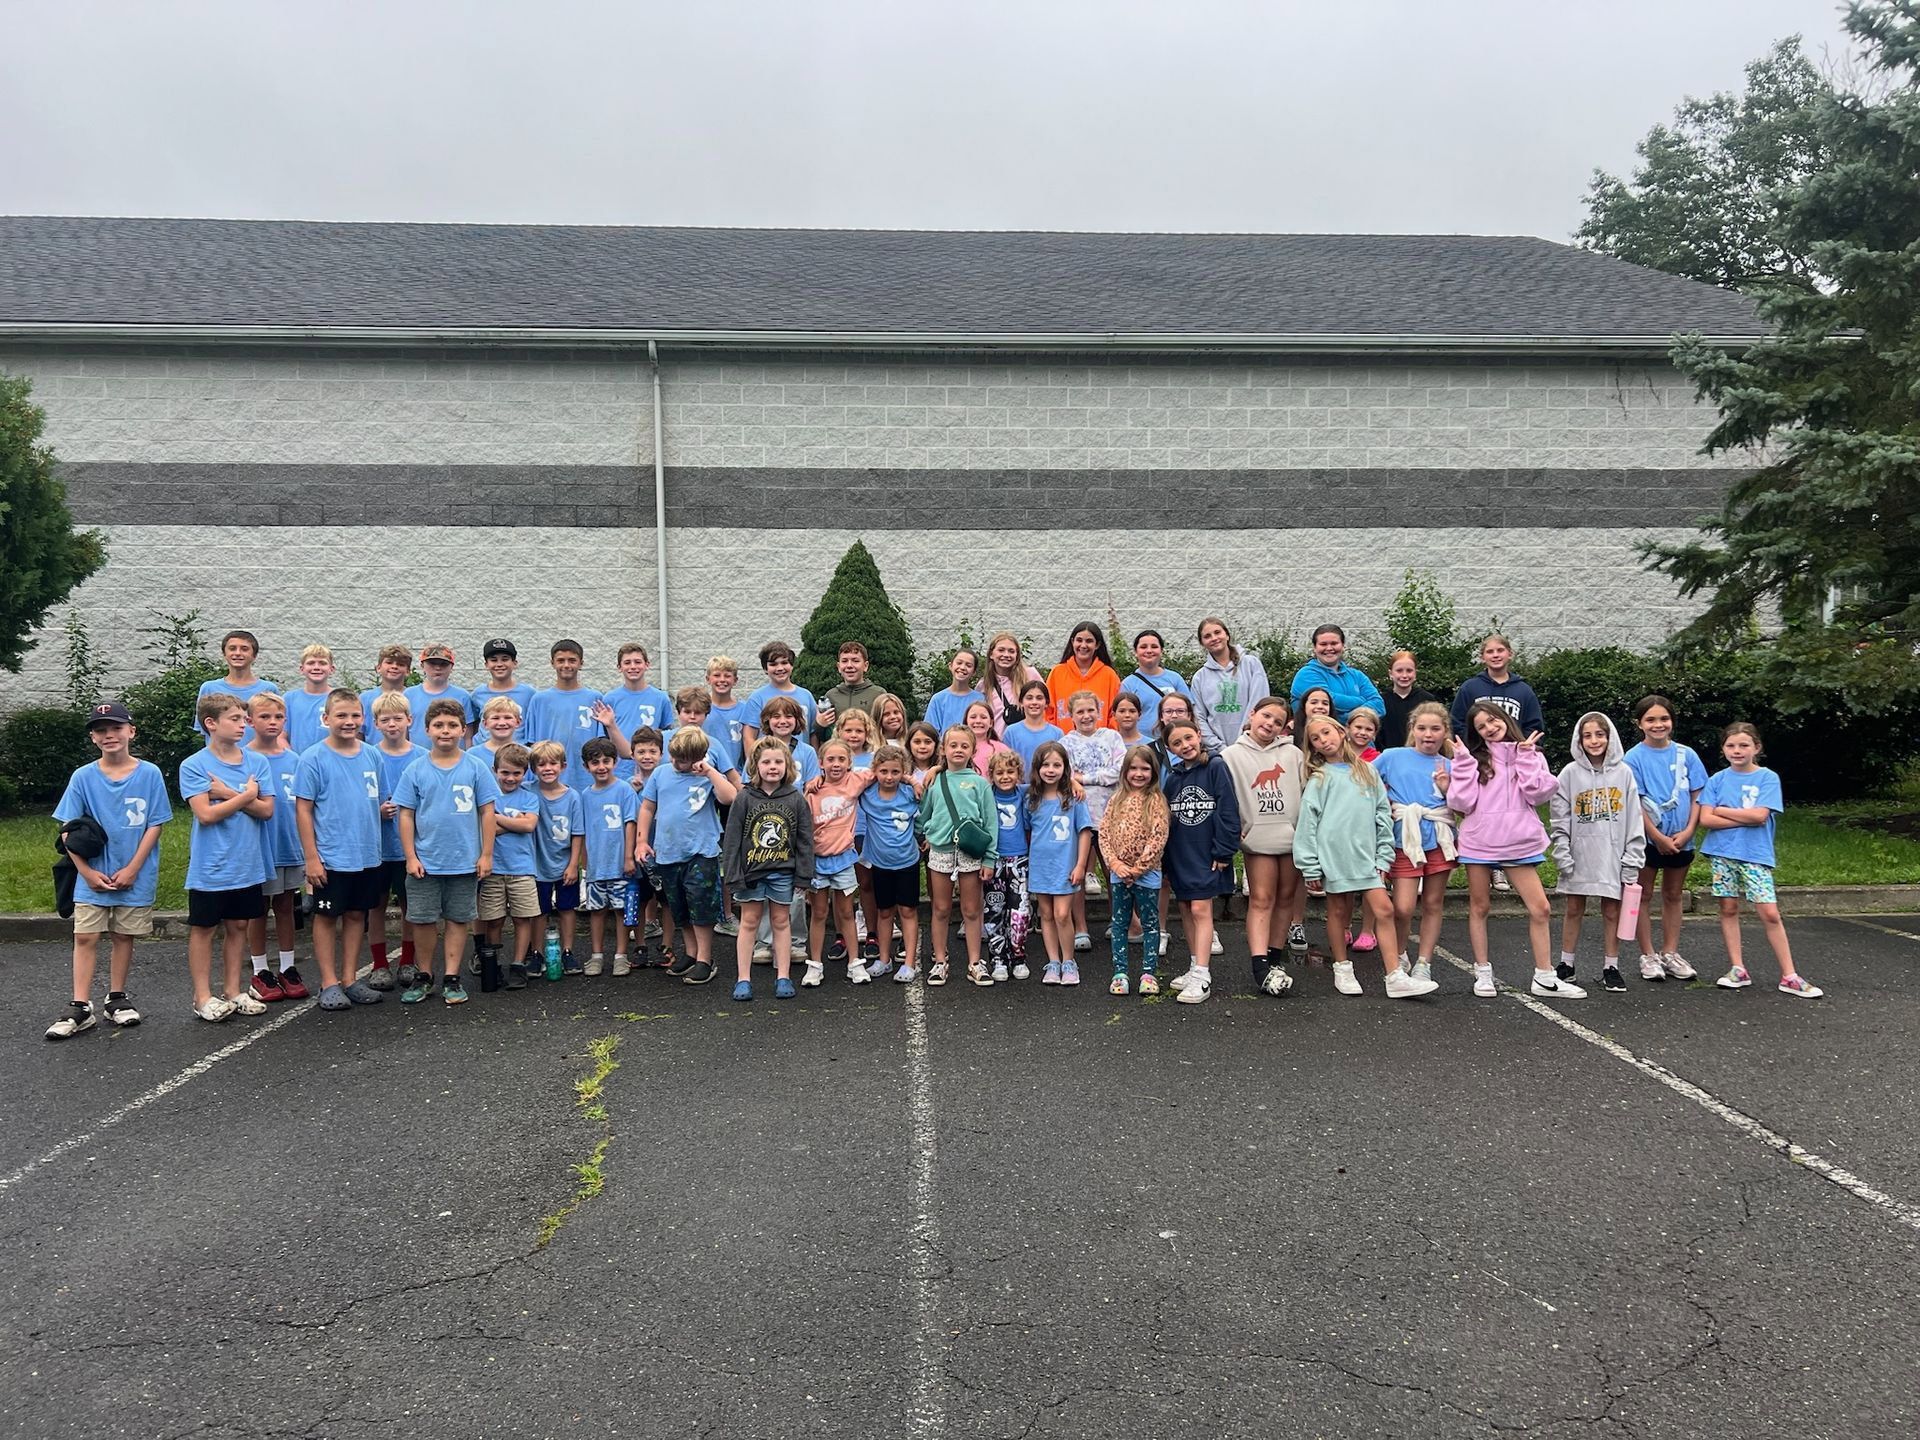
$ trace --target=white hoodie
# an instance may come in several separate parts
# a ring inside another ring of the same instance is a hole
[[[1640,797],[1631,767],[1626,766],[1620,741],[1612,720],[1599,711],[1588,711],[1575,722],[1572,744],[1573,760],[1560,774],[1550,801],[1550,849],[1559,872],[1558,893],[1620,898],[1624,882],[1633,878],[1643,864],[1645,842]],[[1592,718],[1605,722],[1609,739],[1604,761],[1596,765],[1587,757],[1579,742],[1581,728]]]

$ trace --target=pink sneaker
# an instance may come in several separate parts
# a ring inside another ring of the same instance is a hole
[[[1371,933],[1363,933],[1354,937],[1350,942],[1349,948],[1362,953],[1371,952],[1377,949],[1378,945],[1377,937]]]

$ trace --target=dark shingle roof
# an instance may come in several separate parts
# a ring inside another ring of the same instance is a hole
[[[1750,302],[1736,294],[1536,238],[1507,236],[1155,234],[724,229],[27,217],[0,217],[0,323],[143,324],[207,327],[599,328],[673,332],[810,332],[954,335],[1100,334],[1626,338],[1693,330],[1726,337],[1761,333]]]

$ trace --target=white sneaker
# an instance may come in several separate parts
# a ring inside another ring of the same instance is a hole
[[[249,989],[244,988],[234,997],[229,997],[228,1002],[236,1013],[249,1016],[256,1016],[266,1013],[268,1006],[253,996]]]
[[[1015,980],[1025,980],[1031,977],[1031,967],[1022,959],[1012,967],[1012,975]]]
[[[1476,997],[1485,998],[1497,997],[1497,989],[1491,965],[1482,965],[1474,967],[1474,979],[1473,992]]]
[[[1551,998],[1585,998],[1586,991],[1569,980],[1557,979],[1552,970],[1543,971],[1535,970],[1530,988],[1533,995]]]
[[[614,956],[611,968],[611,974],[616,977],[628,976],[632,969],[631,961],[628,955],[624,953],[618,953]]]
[[[856,985],[863,985],[871,982],[871,978],[867,972],[866,965],[856,957],[847,965],[847,979],[849,983]],[[809,969],[813,968],[814,962],[809,962]]]
[[[1412,973],[1415,979],[1423,982],[1432,980],[1432,966],[1429,960],[1419,960],[1412,966]]]
[[[1643,953],[1640,958],[1639,967],[1641,979],[1646,982],[1660,982],[1666,980],[1666,972],[1660,957],[1656,955]]]
[[[1006,983],[1010,978],[1009,967],[1003,963],[997,963],[992,967],[991,978],[997,983]]]
[[[1388,998],[1418,998],[1438,991],[1438,985],[1430,979],[1424,981],[1409,973],[1406,966],[1385,976],[1385,988]]]
[[[771,942],[758,942],[754,945],[751,955],[751,963],[761,965],[770,964],[773,957]],[[587,973],[595,973],[591,971]]]
[[[1503,892],[1511,890],[1511,885],[1503,868],[1495,868],[1492,884],[1494,889]]]
[[[1735,966],[1714,982],[1719,988],[1732,989],[1748,988],[1752,983],[1749,972],[1743,966]]]
[[[1332,965],[1334,985],[1338,992],[1345,995],[1356,996],[1363,994],[1363,988],[1355,976],[1352,961],[1336,962]]]
[[[937,960],[930,965],[927,982],[929,986],[943,986],[949,982],[949,962]]]
[[[893,979],[898,983],[912,983],[919,978],[917,969],[912,965],[903,963],[896,968],[893,973]]]
[[[595,953],[588,956],[583,967],[583,975],[587,977],[598,977],[603,973],[605,962],[604,953]]]
[[[1073,952],[1078,953],[1087,953],[1091,951],[1091,936],[1086,933],[1076,933],[1073,939]]]
[[[1291,989],[1294,983],[1291,974],[1281,965],[1275,964],[1269,966],[1261,983],[1261,989],[1267,996],[1279,996]]]
[[[1090,896],[1098,896],[1104,893],[1103,887],[1098,875],[1090,871],[1086,877],[1084,884],[1084,893]]]
[[[1195,969],[1191,965],[1187,970],[1167,981],[1167,987],[1177,992],[1183,990],[1193,979],[1196,973]]]
[[[204,1021],[213,1022],[221,1022],[231,1017],[236,1012],[232,1002],[216,995],[210,997],[207,1001],[193,1007],[193,1013]]]
[[[1158,955],[1163,958],[1167,953],[1169,941],[1169,934],[1163,930],[1159,936],[1158,947]]]
[[[1211,938],[1210,951],[1210,956],[1218,956],[1224,954],[1224,946],[1217,930],[1215,930]]]
[[[1666,974],[1678,980],[1692,980],[1697,978],[1697,972],[1678,952],[1666,952],[1659,957],[1659,962]]]
[[[818,987],[823,983],[824,973],[824,966],[820,961],[808,960],[805,965],[804,971],[799,983],[802,987],[813,988]]]
[[[1212,985],[1209,971],[1196,969],[1184,977],[1185,983],[1178,986],[1177,1003],[1194,1004],[1205,1002],[1210,996]]]

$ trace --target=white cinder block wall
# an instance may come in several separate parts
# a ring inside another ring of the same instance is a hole
[[[1027,633],[1050,661],[1070,624],[1117,607],[1123,623],[1188,634],[1199,615],[1220,612],[1245,631],[1267,624],[1372,626],[1408,566],[1433,569],[1473,621],[1496,613],[1529,644],[1654,642],[1691,610],[1631,557],[1637,537],[1680,534],[1717,499],[1737,462],[1697,454],[1713,414],[1665,367],[1598,363],[1265,361],[715,357],[664,360],[672,677],[684,681],[716,650],[750,661],[762,640],[797,635],[847,543],[864,537],[924,647],[948,642],[960,620]],[[290,677],[301,644],[325,641],[363,678],[380,643],[447,640],[472,678],[487,635],[514,636],[537,684],[547,641],[565,632],[587,643],[589,676],[610,677],[613,648],[629,637],[657,644],[650,376],[643,359],[600,354],[344,353],[320,350],[209,354],[24,349],[0,354],[0,369],[32,378],[80,520],[107,531],[112,559],[76,599],[120,685],[143,673],[136,633],[152,610],[200,609],[211,631],[246,624],[266,640],[265,672]],[[58,698],[63,680],[56,633],[5,686],[13,703]]]

